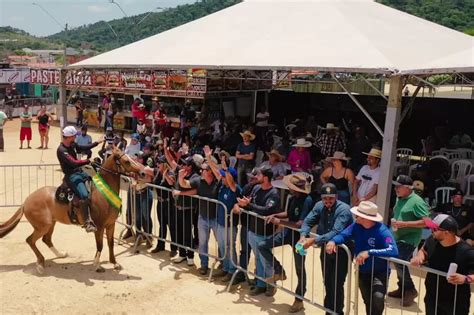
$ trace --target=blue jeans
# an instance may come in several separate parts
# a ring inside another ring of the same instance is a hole
[[[247,270],[249,259],[250,259],[251,249],[249,245],[248,238],[248,230],[247,226],[241,225],[240,232],[240,237],[241,247],[239,257],[239,264],[243,269]],[[238,228],[234,228],[235,230]]]
[[[409,272],[409,268],[403,265],[399,264],[395,264],[397,274],[398,282],[398,288],[401,290],[403,287],[405,295],[407,290],[414,290],[415,286],[412,280]],[[413,245],[403,242],[397,242],[397,246],[398,248],[399,254],[398,258],[406,261],[410,261],[415,248]]]
[[[277,274],[283,273],[283,268],[281,264],[274,256],[272,252],[272,248],[287,245],[291,245],[292,247],[299,241],[300,235],[298,232],[287,229],[283,229],[283,230],[261,242],[258,245],[261,256],[265,259],[266,263],[272,264],[274,268],[274,272]],[[305,256],[300,255],[293,249],[293,253],[295,265],[295,270],[297,275],[298,281],[295,293],[303,297],[306,291],[306,281]]]
[[[84,200],[88,199],[89,193],[86,187],[84,182],[88,179],[89,176],[86,173],[82,172],[78,172],[71,174],[67,179],[71,185],[74,192],[77,196],[79,199]]]
[[[222,257],[227,245],[227,249],[226,255],[223,261],[223,270],[228,273],[233,273],[237,268],[231,263],[231,257],[229,253],[231,249],[231,244],[233,244],[232,249],[232,260],[237,264],[237,260],[235,248],[235,244],[237,232],[237,227],[232,228],[232,237],[230,231],[230,227],[228,227],[227,234],[227,240],[225,240],[226,232],[225,226],[218,224],[217,229],[217,237],[219,252],[219,257]]]
[[[349,205],[351,205],[351,194],[350,196],[349,190],[339,190],[337,193],[337,199]]]
[[[145,188],[142,192],[137,192],[136,195],[135,205],[136,207],[136,230],[141,232],[142,228],[145,233],[152,233],[152,228],[151,211],[153,200],[153,196],[149,188]]]
[[[209,260],[208,253],[208,245],[210,237],[210,231],[212,230],[216,239],[217,239],[217,219],[206,219],[199,215],[198,220],[199,245],[199,255],[201,262],[201,267],[208,267]]]
[[[273,273],[272,262],[264,259],[260,252],[258,244],[265,241],[272,236],[258,235],[251,231],[248,231],[248,241],[255,255],[256,265],[256,276],[265,279],[272,277]],[[255,286],[260,287],[266,287],[266,283],[258,278]]]

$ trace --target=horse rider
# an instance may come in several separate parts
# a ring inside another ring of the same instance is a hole
[[[98,231],[90,216],[89,193],[85,185],[85,181],[88,179],[88,175],[82,170],[82,166],[90,163],[90,159],[84,160],[78,159],[78,155],[77,152],[83,152],[92,149],[105,140],[97,141],[87,145],[78,145],[75,141],[77,131],[75,127],[72,126],[68,126],[63,129],[62,134],[63,138],[57,150],[57,156],[62,170],[65,175],[65,179],[67,183],[80,200],[79,204],[84,218],[84,223],[83,228],[85,228],[86,232],[93,232]]]

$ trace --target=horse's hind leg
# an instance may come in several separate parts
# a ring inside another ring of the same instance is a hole
[[[39,229],[35,227],[33,233],[28,237],[27,237],[26,241],[30,246],[34,252],[37,258],[37,265],[36,269],[39,274],[43,274],[44,273],[45,261],[44,257],[41,253],[36,246],[36,241],[44,235],[45,235],[48,230],[49,230],[50,226],[49,225]]]
[[[103,242],[104,228],[99,228],[95,233],[96,245],[97,251],[94,260],[94,267],[96,268],[96,272],[105,272],[105,270],[100,264],[100,260],[101,252],[103,248]]]
[[[121,270],[122,266],[116,262],[115,256],[114,253],[114,232],[115,224],[112,224],[106,228],[106,232],[107,240],[109,251],[109,262],[113,264],[114,266],[114,270]]]
[[[44,235],[42,239],[43,241],[50,249],[56,256],[58,258],[63,258],[67,257],[67,253],[65,252],[63,253],[58,251],[54,246],[52,242],[52,235],[54,230],[55,224],[55,222],[54,221],[52,225],[46,234]]]

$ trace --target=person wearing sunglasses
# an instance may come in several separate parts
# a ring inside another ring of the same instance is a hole
[[[425,305],[425,312],[427,315],[440,314],[447,314],[466,315],[470,314],[471,294],[470,286],[473,282],[474,278],[474,248],[469,245],[457,235],[459,226],[456,221],[452,216],[445,214],[439,214],[432,220],[427,220],[426,225],[432,230],[432,235],[425,241],[424,245],[411,260],[410,263],[415,266],[419,266],[425,264],[429,267],[444,272],[448,272],[452,263],[457,264],[457,270],[446,277],[442,277],[432,273],[427,274],[425,282],[426,294],[424,299]]]

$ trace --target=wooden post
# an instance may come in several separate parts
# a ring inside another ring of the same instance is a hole
[[[379,212],[383,215],[385,223],[387,223],[389,219],[389,212],[390,198],[392,190],[392,184],[393,168],[396,157],[397,140],[400,121],[401,106],[403,82],[404,76],[392,76],[390,82],[390,88],[385,121],[383,141],[381,166],[380,167],[380,174],[377,197],[377,204],[379,208]]]

